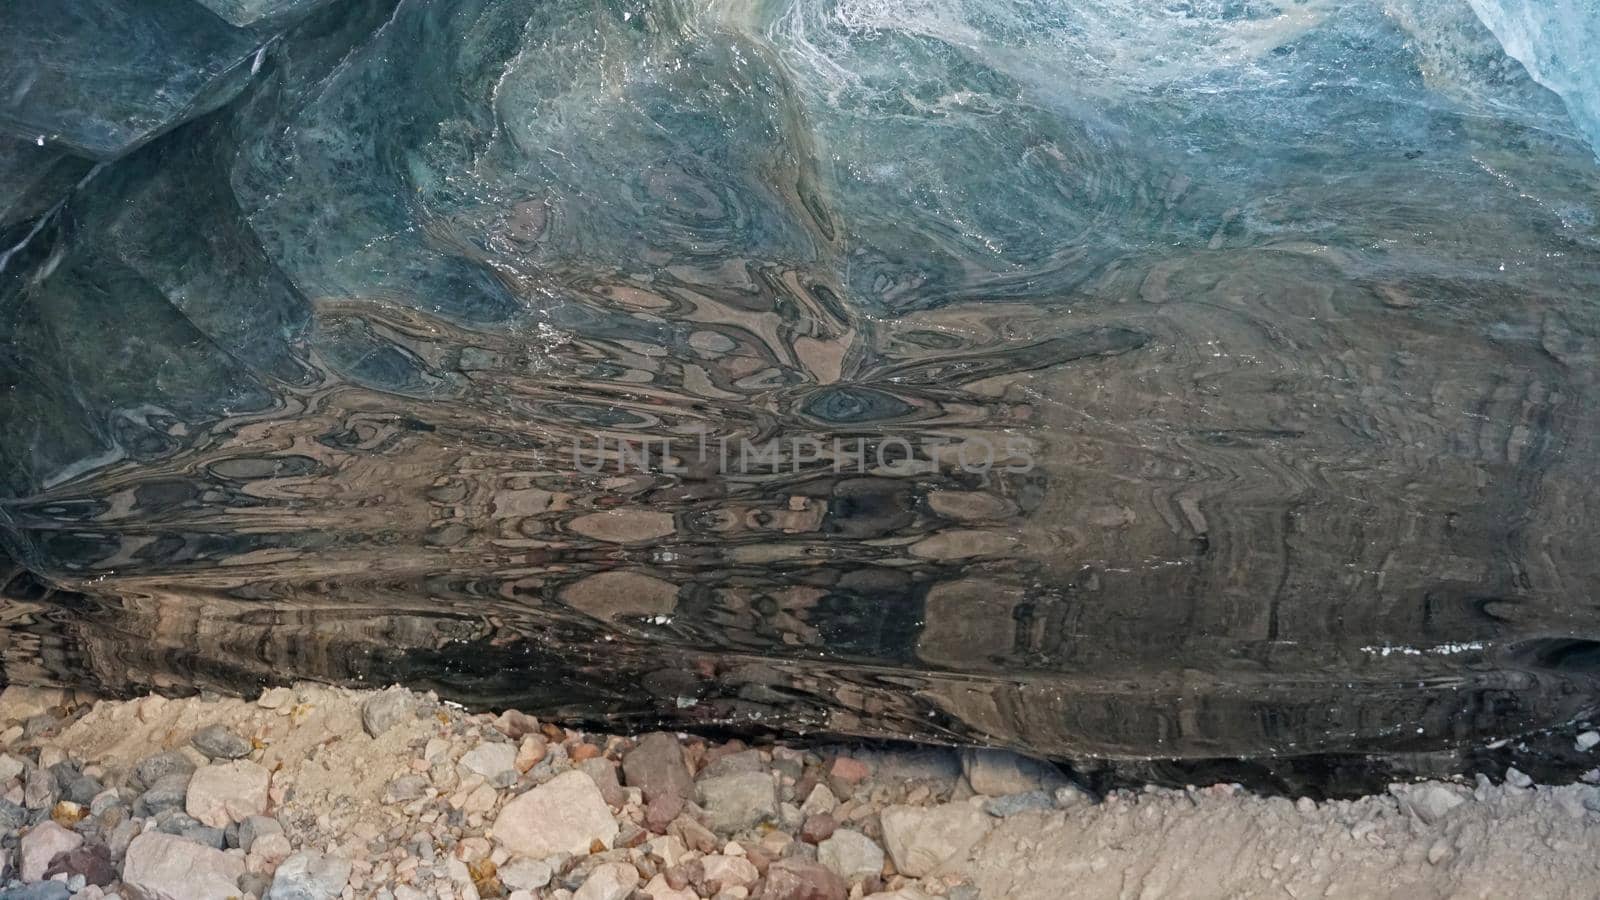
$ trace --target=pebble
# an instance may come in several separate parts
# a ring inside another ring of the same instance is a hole
[[[1066,776],[1053,764],[1004,750],[968,749],[960,753],[962,772],[975,793],[988,796],[1002,796],[1039,790],[1051,792],[1069,782]]]
[[[891,806],[879,813],[884,843],[898,871],[908,876],[921,877],[941,871],[946,865],[960,860],[989,832],[990,820],[977,809],[967,803],[952,803],[934,807]]]
[[[723,834],[737,832],[777,818],[778,802],[774,777],[765,771],[743,772],[710,778],[703,778],[697,782],[699,801],[706,811],[708,826],[715,832]]]
[[[622,768],[625,784],[641,789],[645,802],[654,804],[661,797],[674,798],[681,802],[693,793],[693,779],[688,769],[682,748],[675,736],[662,732],[655,732],[643,736],[636,745],[623,756]]]
[[[626,863],[607,863],[596,867],[573,896],[573,900],[626,900],[632,893],[639,881],[639,875],[635,867]]]
[[[309,851],[301,851],[288,856],[276,869],[271,884],[263,900],[333,900],[341,895],[349,881],[352,873],[351,861],[342,858]]]
[[[236,760],[249,756],[253,748],[251,743],[219,723],[202,728],[191,739],[191,744],[197,750],[212,759]]]
[[[551,866],[545,861],[520,858],[499,867],[498,874],[503,885],[514,890],[534,890],[545,887],[550,881],[554,873]]]
[[[818,862],[798,857],[790,857],[772,863],[768,871],[760,900],[848,900],[849,888],[843,879]]]
[[[159,832],[149,832],[134,838],[127,849],[122,871],[122,880],[135,894],[165,900],[216,900],[237,895],[239,878],[245,872],[243,858]]]
[[[205,766],[195,771],[187,786],[184,810],[202,824],[220,828],[249,816],[262,814],[267,810],[270,773],[259,764],[248,760],[235,760],[230,762]]]
[[[52,821],[47,820],[35,826],[22,836],[19,846],[19,875],[25,881],[38,881],[43,879],[47,870],[56,857],[74,849],[84,842],[82,836]]]
[[[403,721],[415,717],[416,703],[414,695],[406,689],[396,686],[369,696],[361,705],[362,724],[367,733],[374,738],[379,737]]]
[[[493,836],[512,853],[535,859],[545,858],[560,853],[583,855],[597,842],[604,848],[608,848],[620,830],[593,779],[581,771],[568,771],[510,800],[501,810],[492,827]]]
[[[1429,825],[1436,824],[1457,807],[1466,802],[1468,798],[1458,791],[1439,783],[1430,783],[1419,785],[1391,785],[1389,790],[1397,799],[1402,810]]]
[[[828,838],[817,845],[817,861],[847,881],[853,881],[880,874],[884,866],[885,856],[883,849],[870,838],[860,832],[848,829],[838,829]]]
[[[486,742],[479,744],[461,758],[456,766],[462,775],[477,775],[498,789],[508,787],[515,782],[519,773],[516,767],[516,748],[505,742]]]

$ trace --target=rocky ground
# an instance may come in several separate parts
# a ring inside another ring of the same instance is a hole
[[[269,690],[255,700],[213,697],[103,701],[57,690],[9,687],[0,696],[0,899],[285,900],[475,898],[590,900],[891,900],[1095,897],[1594,897],[1600,889],[1600,787],[1538,787],[1512,769],[1504,783],[1394,785],[1386,795],[1325,803],[1254,796],[1232,785],[1087,794],[1053,767],[1002,752],[758,746],[663,733],[624,737],[574,732],[517,712],[475,715],[400,688],[368,693],[303,684]]]

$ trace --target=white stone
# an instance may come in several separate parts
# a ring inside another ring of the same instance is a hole
[[[364,729],[374,738],[379,737],[389,730],[405,721],[416,718],[416,698],[410,691],[398,686],[393,686],[385,690],[371,695],[362,702],[361,713]]]
[[[681,840],[675,836],[667,835],[651,839],[646,846],[650,856],[654,857],[664,866],[669,868],[677,865],[684,860],[688,852],[687,848]]]
[[[228,853],[160,832],[148,832],[133,839],[128,848],[122,871],[122,881],[138,896],[151,900],[222,900],[240,895],[237,880],[245,871],[243,860],[237,853]]]
[[[646,884],[643,890],[654,900],[701,900],[695,892],[688,890],[674,890],[667,883],[663,875],[657,874]]]
[[[638,872],[632,865],[624,863],[607,863],[596,867],[576,893],[573,900],[625,900],[633,891],[639,880]]]
[[[847,829],[836,829],[832,835],[817,845],[817,858],[819,862],[848,882],[880,874],[884,863],[884,851],[878,844],[862,833]]]
[[[185,801],[185,812],[207,826],[224,828],[249,816],[264,814],[267,808],[270,773],[260,765],[247,759],[209,765],[196,770],[188,786]]]
[[[0,784],[8,782],[12,779],[20,776],[23,772],[25,767],[22,761],[8,754],[0,754]]]
[[[1588,751],[1600,744],[1600,732],[1592,731],[1586,731],[1577,735],[1575,743],[1577,750],[1582,751]]]
[[[256,702],[260,707],[268,709],[277,709],[285,706],[293,701],[295,695],[288,687],[274,687],[263,692]]]
[[[506,802],[492,826],[493,837],[515,854],[534,859],[541,859],[561,853],[587,855],[595,839],[609,849],[619,830],[605,801],[593,779],[582,771],[570,770]]]
[[[521,889],[530,890],[546,887],[554,873],[551,866],[544,861],[518,858],[498,868],[498,874],[501,881],[506,887],[515,890]]]
[[[809,794],[800,808],[805,815],[809,816],[832,812],[838,802],[836,797],[826,785],[817,784]]]
[[[735,856],[720,854],[715,854],[701,858],[706,880],[720,882],[723,888],[748,886],[760,879],[760,874],[754,865],[746,859]]]
[[[280,832],[259,835],[254,839],[248,852],[252,870],[269,871],[288,857],[292,852],[292,847],[287,837]]]
[[[58,855],[71,851],[83,843],[83,837],[47,819],[23,835],[20,841],[20,876],[24,881],[31,882],[42,880],[49,865]]]
[[[517,773],[515,766],[517,749],[509,743],[486,742],[478,745],[462,757],[458,763],[458,769],[464,777],[468,775],[478,775],[490,784],[500,787],[508,786],[516,781]]]
[[[940,872],[948,865],[962,862],[971,850],[988,832],[992,820],[978,809],[964,802],[925,808],[897,806],[886,808],[880,815],[885,845],[899,872],[910,877],[919,878]]]
[[[1436,824],[1458,806],[1468,801],[1462,793],[1438,783],[1427,783],[1418,785],[1390,785],[1389,791],[1397,798],[1401,809],[1429,825]]]

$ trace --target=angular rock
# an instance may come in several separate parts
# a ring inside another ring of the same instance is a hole
[[[66,780],[61,789],[63,799],[88,807],[93,801],[103,790],[103,785],[96,779],[86,775],[79,774]]]
[[[661,731],[644,735],[635,746],[624,755],[622,765],[625,782],[629,787],[636,787],[641,790],[647,803],[653,803],[657,798],[665,795],[686,799],[692,795],[694,782],[686,763],[681,746],[675,736]]]
[[[385,788],[384,801],[388,803],[403,803],[418,799],[425,795],[430,785],[429,779],[425,776],[418,774],[402,776],[390,782]]]
[[[883,849],[869,837],[857,831],[846,829],[838,829],[828,838],[817,845],[817,861],[848,882],[881,874],[885,857]]]
[[[830,837],[837,829],[838,823],[831,813],[819,813],[807,817],[804,821],[797,836],[806,843],[819,844]]]
[[[416,700],[413,694],[404,688],[395,686],[369,696],[362,704],[361,711],[363,726],[369,735],[376,738],[402,722],[415,717]]]
[[[47,879],[59,874],[82,877],[85,884],[103,886],[115,881],[118,876],[110,851],[104,844],[86,842],[57,857],[44,874]]]
[[[134,815],[142,817],[154,816],[166,810],[179,808],[184,804],[192,776],[192,772],[176,772],[159,779],[135,799],[133,806]]]
[[[595,782],[607,804],[614,808],[620,808],[626,803],[626,794],[619,782],[616,774],[617,768],[610,760],[603,758],[595,758],[582,761],[575,767],[590,776]]]
[[[8,783],[11,779],[21,776],[25,770],[25,765],[21,760],[9,754],[0,754],[0,784]]]
[[[1429,825],[1437,824],[1454,809],[1467,801],[1467,795],[1436,782],[1417,785],[1390,785],[1389,790],[1396,798],[1402,810]]]
[[[545,861],[521,858],[510,861],[498,869],[498,875],[503,885],[514,890],[535,890],[547,886],[554,873],[552,867]]]
[[[135,837],[128,847],[122,870],[122,881],[139,896],[153,900],[220,900],[238,895],[237,880],[245,871],[243,858],[159,832],[149,832]]]
[[[14,832],[22,827],[29,819],[29,813],[25,807],[0,797],[0,831]]]
[[[508,787],[515,782],[518,774],[516,767],[516,748],[509,743],[497,742],[485,742],[479,744],[461,758],[458,763],[458,770],[464,775],[478,775],[488,783],[498,788]]]
[[[760,874],[755,865],[745,858],[720,854],[711,854],[699,860],[703,872],[704,880],[707,884],[714,882],[723,890],[734,887],[747,887],[759,880]]]
[[[130,780],[131,786],[140,791],[146,790],[162,779],[174,775],[190,775],[197,768],[195,764],[188,756],[177,750],[171,750],[144,758],[133,766]]]
[[[831,813],[839,802],[831,790],[825,785],[817,784],[811,790],[800,807],[803,813],[809,816],[824,813]]]
[[[586,855],[596,839],[609,848],[619,830],[604,799],[592,778],[580,771],[568,771],[512,799],[503,806],[492,827],[493,837],[504,844],[512,853],[534,859],[543,859],[560,853]]]
[[[573,900],[626,900],[632,893],[639,880],[637,869],[632,865],[625,863],[606,863],[596,867],[573,896]]]
[[[988,796],[1001,796],[1037,790],[1050,791],[1070,783],[1069,779],[1053,764],[1004,750],[968,748],[960,752],[963,772],[974,792]]]
[[[887,808],[880,813],[885,847],[901,874],[919,878],[942,871],[947,865],[960,862],[989,831],[991,820],[975,807],[964,803],[952,803],[928,808],[897,806]]]
[[[198,750],[209,758],[230,760],[241,759],[248,756],[253,749],[251,743],[220,724],[214,724],[199,731],[191,739],[191,744]]]
[[[210,765],[197,770],[189,782],[185,802],[185,811],[204,825],[221,828],[250,816],[264,813],[267,809],[270,773],[259,764],[246,760],[238,760],[228,763]]]
[[[663,874],[657,874],[642,888],[643,892],[653,900],[700,900],[699,894],[686,888],[682,889],[673,889]]]
[[[253,815],[245,818],[239,822],[237,831],[238,847],[248,853],[254,843],[258,838],[268,834],[283,834],[283,828],[280,822],[274,817],[261,815]]]
[[[772,776],[764,772],[742,772],[697,781],[697,788],[701,804],[707,811],[709,828],[719,833],[733,833],[776,818],[778,814],[778,801],[775,782]]]
[[[348,883],[352,872],[352,864],[348,859],[306,851],[293,854],[283,860],[274,873],[272,883],[263,900],[333,900],[340,895]]]
[[[19,875],[25,881],[38,881],[43,879],[50,866],[58,857],[76,848],[83,843],[83,837],[51,821],[47,820],[35,826],[22,836],[19,846]]]
[[[757,900],[845,900],[849,895],[849,888],[843,879],[818,862],[800,857],[790,857],[773,862],[768,869],[761,893],[757,895]]]
[[[57,787],[54,775],[50,770],[41,766],[34,766],[29,769],[24,784],[24,805],[31,809],[45,809],[53,806],[57,798]]]

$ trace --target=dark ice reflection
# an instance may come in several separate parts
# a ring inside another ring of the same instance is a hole
[[[1592,711],[1599,663],[1600,371],[1600,170],[1560,105],[1501,51],[1463,2],[1165,4],[944,2],[406,2],[214,3],[203,41],[192,19],[166,66],[214,78],[181,103],[82,134],[24,134],[15,108],[0,117],[15,146],[0,149],[0,323],[0,527],[9,556],[0,649],[7,679],[91,681],[109,689],[242,687],[291,677],[413,683],[462,699],[635,723],[745,726],[996,743],[1053,755],[1204,757],[1433,750],[1554,726]],[[719,448],[776,444],[763,465],[729,464]],[[201,15],[172,2],[127,16]]]

